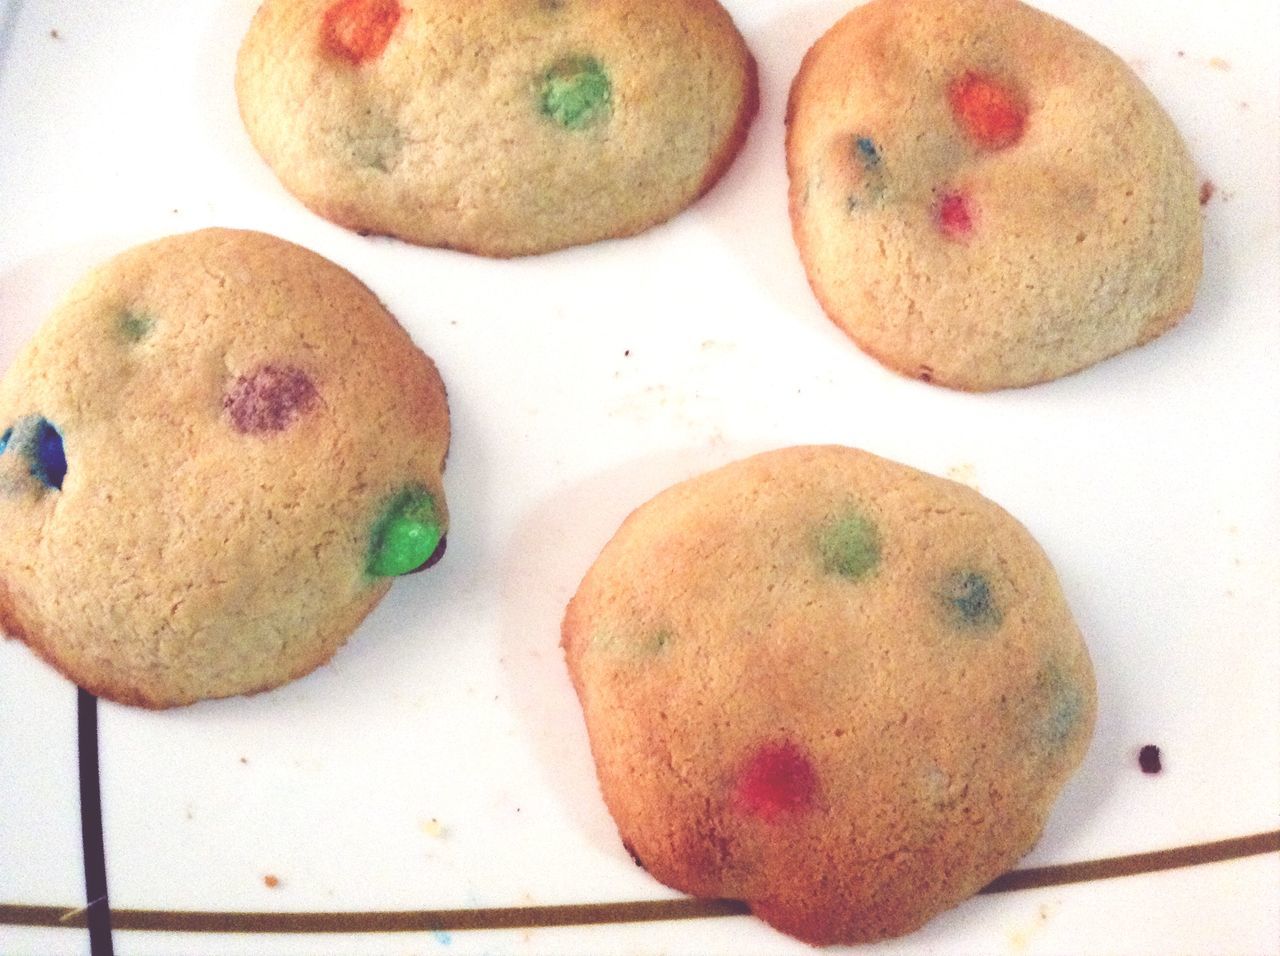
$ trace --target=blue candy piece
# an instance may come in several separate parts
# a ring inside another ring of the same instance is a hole
[[[31,474],[40,480],[49,487],[61,490],[67,471],[67,463],[62,436],[54,426],[45,419],[41,418],[36,425],[35,432],[30,446]]]
[[[0,455],[3,455],[8,446],[12,433],[12,427],[4,431],[3,435],[0,435]]]

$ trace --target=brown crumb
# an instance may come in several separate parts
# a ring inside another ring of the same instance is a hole
[[[273,889],[279,887],[280,881],[278,877],[273,874],[268,874],[263,876],[263,882],[266,887]]]
[[[243,756],[239,757],[239,762],[242,764],[247,764],[248,762],[247,758]]]
[[[1144,774],[1159,774],[1162,769],[1160,748],[1155,745],[1149,744],[1142,747],[1138,757],[1140,768]]]
[[[1186,50],[1178,50],[1176,55],[1180,58],[1185,58],[1186,54]]]
[[[1201,206],[1207,205],[1214,196],[1216,192],[1216,185],[1210,180],[1205,180],[1201,185],[1199,195],[1199,202]]]
[[[61,38],[59,31],[55,27],[49,31],[49,36],[53,39],[57,40]]]

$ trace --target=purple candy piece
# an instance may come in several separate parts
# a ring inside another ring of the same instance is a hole
[[[267,364],[248,375],[239,377],[227,391],[223,399],[223,406],[236,430],[245,434],[277,432],[286,429],[315,405],[319,396],[309,377],[299,369],[289,366]]]

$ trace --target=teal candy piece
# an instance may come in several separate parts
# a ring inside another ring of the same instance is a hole
[[[598,61],[590,57],[569,57],[559,61],[550,68],[543,77],[540,100],[542,112],[565,128],[571,130],[582,130],[605,119],[611,107],[612,86],[610,80]]]
[[[0,455],[3,455],[8,446],[12,433],[12,427],[4,431],[3,435],[0,435]]]
[[[398,495],[387,508],[374,530],[368,568],[369,574],[379,577],[401,576],[418,569],[432,557],[441,541],[442,531],[434,500],[431,495],[421,489],[409,489]]]
[[[885,184],[882,156],[878,147],[871,137],[857,134],[853,139],[851,149],[852,157],[862,170],[861,185],[846,198],[847,209],[851,213],[861,207],[876,204],[884,198]]]
[[[119,314],[117,325],[119,333],[127,341],[133,343],[139,342],[149,334],[155,325],[155,320],[151,317],[144,314],[126,310]]]
[[[852,580],[858,580],[874,570],[880,561],[881,550],[878,532],[874,523],[859,512],[852,512],[825,527],[819,536],[819,548],[824,570]]]
[[[865,136],[855,138],[855,149],[865,168],[869,170],[880,165],[881,159],[879,152],[873,140]]]
[[[1044,742],[1052,747],[1062,746],[1074,733],[1085,715],[1086,699],[1082,690],[1067,676],[1056,662],[1050,662],[1041,678],[1048,700],[1046,713],[1041,724],[1041,731]]]
[[[945,582],[942,593],[942,599],[954,612],[959,621],[964,625],[975,628],[994,628],[999,626],[1002,620],[1002,614],[994,602],[988,580],[981,574],[971,570],[953,573]]]

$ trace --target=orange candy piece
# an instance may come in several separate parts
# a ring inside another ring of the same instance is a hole
[[[328,8],[324,15],[322,37],[324,46],[329,52],[354,64],[360,64],[376,58],[382,54],[401,17],[402,9],[398,0],[340,0]]]
[[[993,78],[970,71],[953,81],[948,90],[948,99],[954,116],[969,138],[987,150],[1000,150],[1016,144],[1023,135],[1028,109],[1014,91]]]

